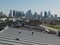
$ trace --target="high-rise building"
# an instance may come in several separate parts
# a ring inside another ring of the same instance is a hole
[[[37,19],[39,20],[41,18],[40,15],[37,15]]]
[[[26,16],[25,15],[23,11],[21,13],[22,18]]]
[[[43,18],[43,13],[41,11],[40,16],[40,18]]]
[[[51,13],[49,9],[48,13],[48,17],[51,17]]]
[[[0,17],[4,17],[2,16],[4,15],[2,11],[0,13]]]
[[[48,11],[44,11],[44,18],[47,18],[48,17],[47,12]]]
[[[51,18],[53,18],[53,15],[51,15]]]
[[[32,14],[31,10],[28,10],[26,13],[26,18],[32,19],[30,18],[32,18]]]
[[[21,16],[23,16],[24,12],[20,11],[21,12]]]
[[[38,18],[37,14],[38,16],[37,12],[34,12],[33,19],[37,19]]]
[[[55,18],[57,18],[57,14],[55,14]]]
[[[20,12],[16,11],[15,16],[18,17],[19,17],[19,13]]]
[[[16,14],[15,10],[13,10],[13,11],[13,15],[15,18]]]
[[[19,17],[23,18],[25,15],[23,11],[20,11],[18,14]]]
[[[23,17],[21,15],[21,10],[18,15],[19,17]]]
[[[10,10],[9,17],[12,17],[12,10]]]
[[[3,14],[2,10],[0,13],[1,17]]]

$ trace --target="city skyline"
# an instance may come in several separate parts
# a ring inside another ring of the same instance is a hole
[[[22,11],[10,10],[9,17],[18,17],[23,18],[23,17],[27,19],[45,19],[43,18],[48,19],[52,19],[50,18],[57,19],[58,18],[57,14],[53,14],[55,15],[51,14],[50,9],[48,12],[46,11],[45,10],[43,14],[42,10],[39,15],[37,12],[34,12],[34,15],[31,10],[29,10],[25,13]]]
[[[28,10],[32,10],[33,14],[35,12],[37,12],[39,15],[42,10],[42,12],[46,11],[49,11],[50,10],[53,15],[56,14],[59,16],[60,16],[60,8],[59,3],[60,5],[60,0],[0,0],[0,11],[2,11],[6,14],[8,15],[10,10],[10,9],[15,10],[27,12]]]

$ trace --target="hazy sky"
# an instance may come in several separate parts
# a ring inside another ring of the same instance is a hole
[[[49,11],[50,10],[52,14],[58,14],[59,17],[60,15],[60,0],[0,0],[0,11],[2,11],[7,14],[9,13],[10,9],[14,10],[23,11],[25,12],[30,9],[33,11],[31,12],[35,12],[40,13],[42,11]]]

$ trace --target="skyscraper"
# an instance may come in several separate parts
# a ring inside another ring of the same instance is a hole
[[[16,14],[15,10],[13,10],[13,11],[13,15],[15,18]]]
[[[1,10],[0,15],[1,16],[3,16],[3,12]]]
[[[41,18],[43,18],[43,14],[41,10],[40,17]]]
[[[57,14],[55,14],[55,18],[57,18]]]
[[[48,17],[51,17],[51,13],[49,9],[48,13]]]
[[[26,13],[26,18],[32,19],[30,18],[32,18],[32,14],[31,10],[28,10]]]
[[[48,16],[47,17],[47,13],[48,12],[44,11],[44,18],[47,18]]]
[[[18,14],[19,17],[23,18],[25,15],[23,11],[20,11]]]
[[[51,18],[53,18],[53,15],[51,15]]]
[[[19,17],[23,17],[21,15],[21,10],[18,15]]]
[[[12,10],[10,10],[9,17],[12,17]]]
[[[4,15],[2,11],[0,13],[0,17],[4,17],[2,16]]]
[[[15,16],[18,17],[19,17],[19,13],[20,12],[16,11]]]
[[[34,12],[33,19],[37,19],[38,18],[37,13],[38,12]]]
[[[23,11],[21,13],[22,18],[23,17],[25,16],[25,15]]]

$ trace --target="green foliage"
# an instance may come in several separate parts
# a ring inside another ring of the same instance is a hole
[[[55,25],[48,25],[48,27],[54,28],[60,30],[60,27]]]

